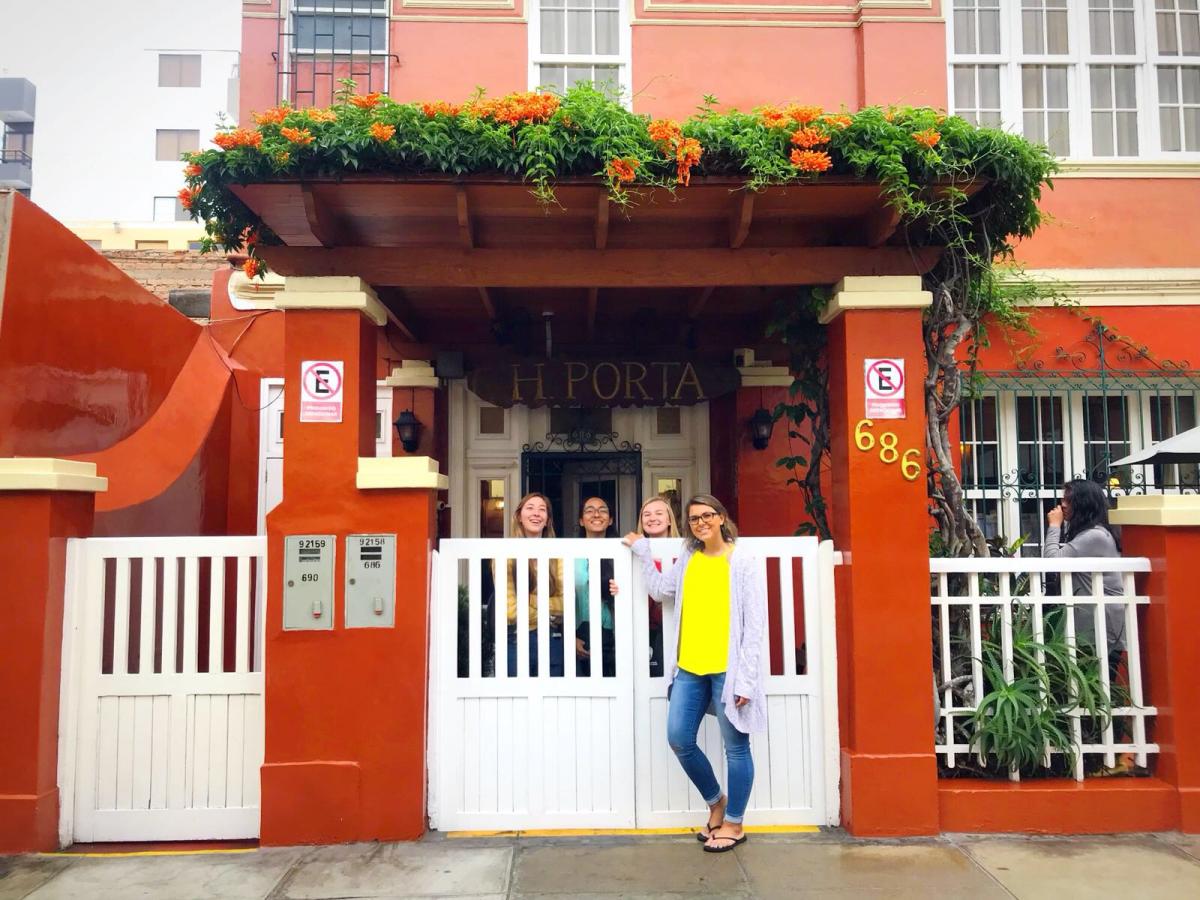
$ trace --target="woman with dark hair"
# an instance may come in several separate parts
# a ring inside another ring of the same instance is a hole
[[[1116,558],[1120,556],[1119,540],[1108,521],[1108,497],[1099,484],[1090,480],[1076,479],[1064,485],[1061,503],[1047,513],[1047,529],[1042,556],[1049,558]],[[1110,684],[1118,680],[1122,655],[1126,649],[1125,610],[1122,604],[1104,604],[1104,617],[1107,641]],[[1075,633],[1077,639],[1094,647],[1098,646],[1095,604],[1076,604],[1075,609]],[[1093,595],[1093,576],[1089,573],[1072,573],[1072,595]],[[1106,572],[1103,576],[1103,592],[1107,597],[1124,593],[1120,573]],[[1123,773],[1133,770],[1134,758],[1131,753],[1120,754],[1119,765],[1108,773],[1113,774]]]
[[[646,538],[633,531],[623,539],[641,561],[648,592],[655,601],[676,600],[677,663],[671,674],[667,728],[669,744],[709,809],[707,824],[698,834],[706,852],[726,852],[745,842],[743,819],[753,783],[754,772],[749,733],[766,729],[766,706],[759,665],[766,621],[766,590],[758,560],[737,547],[737,531],[724,506],[710,494],[692,496],[685,507],[684,548],[675,564],[661,573],[656,567]],[[724,795],[708,758],[696,743],[698,730],[709,707],[714,707],[725,748],[728,777],[728,795]]]
[[[590,565],[588,559],[576,559],[574,575],[575,588],[577,675],[590,676],[592,654],[595,649],[589,614]],[[615,655],[614,567],[612,559],[600,560],[600,647],[602,651],[602,677],[615,677]],[[612,523],[612,517],[606,501],[602,498],[593,496],[586,499],[582,506],[579,522],[585,538],[601,539],[608,536]]]

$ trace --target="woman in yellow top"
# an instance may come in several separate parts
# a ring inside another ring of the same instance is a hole
[[[661,573],[656,569],[647,540],[632,532],[623,539],[642,563],[644,578],[651,597],[660,602],[674,597],[678,651],[669,697],[667,739],[689,778],[709,807],[708,822],[698,835],[706,852],[726,852],[746,841],[742,825],[754,778],[749,733],[766,729],[766,708],[760,664],[766,617],[766,590],[759,561],[736,547],[737,531],[724,506],[714,497],[702,493],[689,499],[686,508],[684,549],[674,566]],[[709,706],[714,706],[724,743],[729,781],[728,794],[723,794],[710,762],[695,741],[699,727]]]
[[[564,674],[562,560],[555,559],[548,562],[549,582],[548,586],[550,675],[558,678]],[[513,537],[528,538],[555,537],[551,504],[544,494],[532,492],[521,498],[513,513],[510,530]],[[518,620],[517,571],[515,561],[509,560],[507,568],[508,675],[513,678],[517,673],[517,634]],[[538,659],[537,562],[530,560],[528,570],[528,622],[529,674],[536,677],[538,671]]]

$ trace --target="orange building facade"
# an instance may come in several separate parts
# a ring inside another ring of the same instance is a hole
[[[73,484],[71,470],[38,470],[0,495],[21,538],[2,546],[34,570],[22,586],[36,612],[0,640],[18,690],[12,713],[28,729],[0,783],[0,849],[48,848],[55,843],[57,681],[64,540],[82,536],[267,535],[265,761],[261,773],[264,843],[414,838],[426,828],[425,732],[396,719],[367,729],[380,699],[350,700],[369,679],[423,722],[430,658],[425,610],[398,611],[402,628],[370,633],[290,634],[276,602],[286,578],[278,551],[289,534],[399,533],[398,579],[423,597],[437,539],[507,537],[505,506],[532,489],[555,499],[560,533],[573,534],[574,509],[590,492],[604,496],[627,531],[642,499],[710,491],[725,500],[744,535],[790,535],[808,519],[801,496],[776,460],[797,450],[781,423],[758,448],[749,422],[788,397],[787,350],[764,335],[771,308],[802,283],[840,288],[828,329],[833,447],[827,481],[833,542],[847,557],[836,578],[841,823],[856,835],[975,830],[1075,831],[1200,827],[1200,660],[1188,642],[1195,590],[1179,574],[1200,537],[1200,515],[1130,514],[1127,545],[1154,561],[1144,633],[1164,749],[1155,778],[1104,783],[1010,785],[938,778],[930,731],[927,512],[922,487],[864,465],[850,438],[863,413],[863,359],[905,358],[913,386],[923,364],[919,309],[910,261],[880,253],[869,271],[835,271],[837,259],[793,282],[776,271],[709,282],[591,284],[536,227],[536,207],[521,185],[446,187],[441,195],[392,195],[393,212],[326,185],[289,198],[246,194],[256,211],[292,207],[299,234],[271,265],[300,280],[251,282],[232,267],[215,272],[210,321],[190,322],[140,289],[24,198],[0,194],[0,376],[23,388],[0,395],[0,456],[90,463],[107,483],[92,502],[39,485]],[[330,104],[343,77],[401,101],[450,100],[587,81],[619,87],[634,112],[681,119],[706,101],[723,108],[794,102],[853,110],[870,105],[930,105],[1045,142],[1063,156],[1039,234],[1018,246],[1013,278],[1041,285],[1026,332],[993,330],[980,358],[979,388],[957,423],[964,489],[988,540],[1037,556],[1047,510],[1070,477],[1102,479],[1115,493],[1188,498],[1198,487],[1194,464],[1109,472],[1110,461],[1199,424],[1200,247],[1192,226],[1200,201],[1200,14],[1184,3],[1006,2],[709,3],[603,0],[247,0],[244,7],[240,109]],[[719,233],[727,251],[768,252],[770,229],[871,215],[850,193],[831,194],[828,208],[795,211],[787,197],[730,210],[724,191],[698,188],[690,206],[621,218],[562,188],[566,236],[581,232],[597,251],[652,247],[665,255],[693,247],[691,233]],[[323,229],[371,244],[372,215],[429,237],[396,264],[422,274],[375,280],[365,271],[315,271]],[[437,275],[436,262],[493,246],[546,255],[542,277],[489,282]],[[301,420],[301,372],[311,359],[345,360],[346,414],[335,426]],[[921,446],[925,415],[910,391],[910,416],[895,427],[903,446]],[[421,426],[406,447],[391,423],[404,409]],[[361,461],[386,456],[397,462],[372,483]],[[338,714],[318,731],[309,726],[331,707]],[[328,676],[300,691],[306,671]]]

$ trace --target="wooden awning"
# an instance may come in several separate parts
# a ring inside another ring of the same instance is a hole
[[[922,275],[938,260],[939,248],[910,248],[877,184],[841,178],[750,192],[736,179],[697,179],[680,190],[634,189],[630,206],[612,204],[605,188],[592,179],[555,184],[555,202],[541,203],[524,182],[485,177],[400,179],[365,176],[332,180],[289,181],[235,186],[233,190],[285,243],[260,250],[269,267],[283,275],[356,275],[373,284],[416,341],[429,341],[451,326],[462,339],[492,340],[496,322],[523,310],[525,318],[569,312],[568,334],[590,342],[602,332],[596,320],[619,315],[622,323],[611,330],[615,340],[626,339],[648,308],[658,317],[712,327],[713,339],[732,346],[762,332],[764,311],[774,297],[799,285],[830,284],[847,275]],[[732,332],[717,321],[723,315],[731,318]]]

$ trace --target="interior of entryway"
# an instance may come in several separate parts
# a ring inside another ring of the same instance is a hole
[[[598,408],[495,406],[474,395],[460,379],[449,383],[449,499],[452,537],[508,537],[512,506],[525,493],[538,490],[551,498],[557,536],[579,537],[578,510],[589,496],[601,496],[613,511],[613,535],[634,530],[641,501],[652,496],[664,496],[680,515],[679,505],[691,494],[709,490],[709,405]]]

